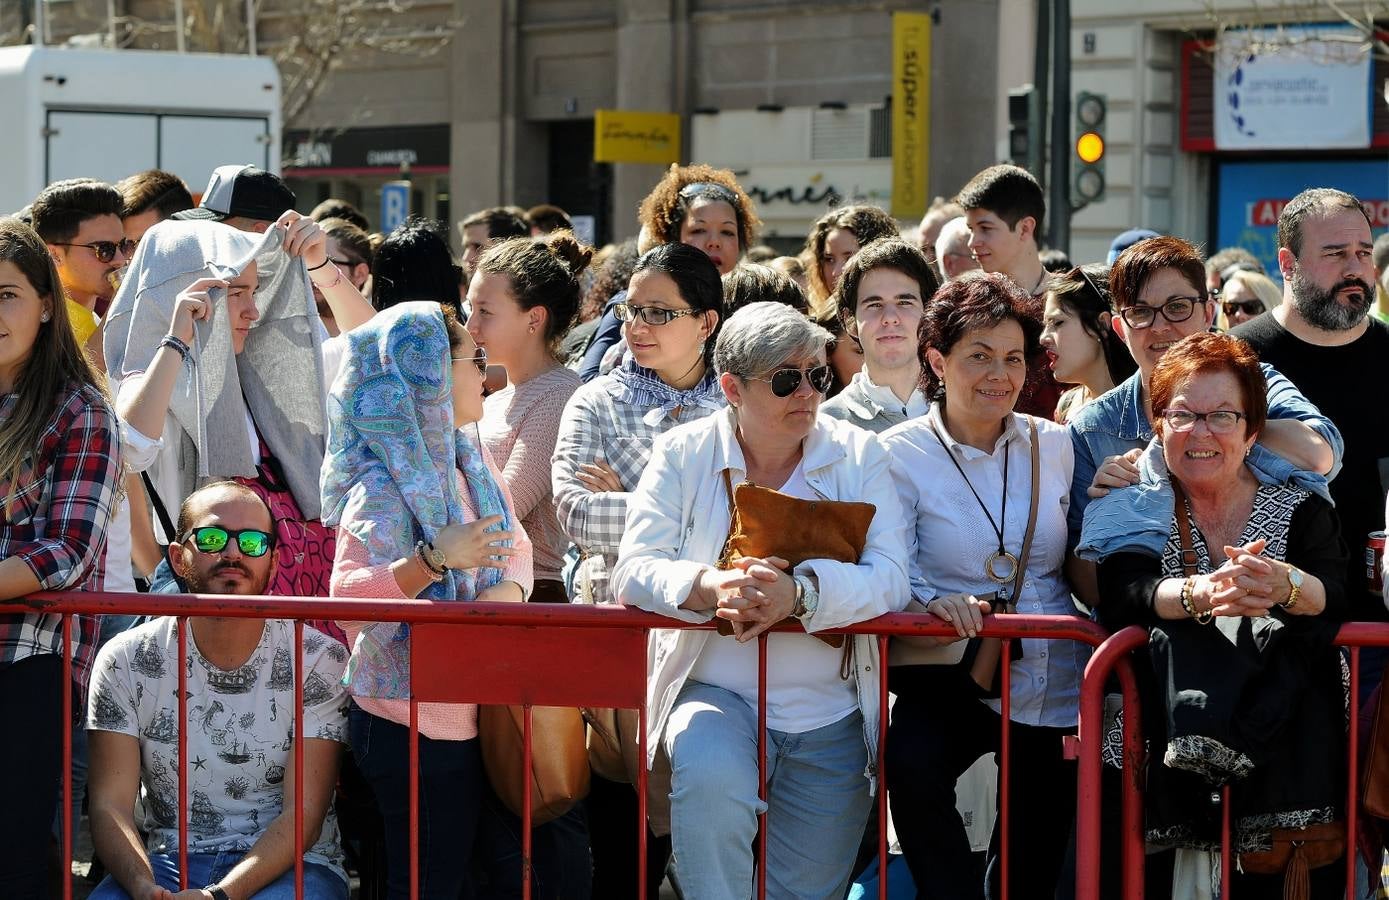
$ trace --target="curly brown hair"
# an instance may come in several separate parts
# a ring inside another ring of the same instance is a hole
[[[755,244],[761,224],[751,199],[744,191],[730,170],[714,168],[705,164],[682,166],[674,164],[642,202],[639,211],[639,223],[660,243],[679,243],[680,229],[690,204],[696,199],[707,198],[727,201],[730,197],[738,224],[740,254]],[[689,186],[698,184],[711,186],[705,190],[685,191]]]
[[[899,228],[895,219],[878,207],[866,205],[853,205],[836,208],[817,219],[807,237],[804,254],[810,258],[807,267],[808,286],[812,308],[818,311],[826,308],[835,286],[826,284],[821,271],[820,261],[824,255],[829,232],[839,228],[853,234],[861,249],[879,238],[899,238]]]

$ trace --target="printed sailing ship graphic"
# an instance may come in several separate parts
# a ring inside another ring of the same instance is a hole
[[[189,822],[192,829],[203,834],[214,833],[221,828],[224,821],[224,817],[211,802],[206,793],[195,790],[190,807]]]
[[[174,715],[169,708],[161,708],[158,714],[145,728],[142,733],[145,738],[163,743],[174,743],[177,739],[177,727]]]
[[[219,758],[228,763],[239,765],[248,762],[252,757],[245,742],[239,742],[233,738],[230,748],[219,750],[217,754]]]
[[[253,667],[248,665],[231,672],[226,672],[209,667],[207,674],[207,683],[210,690],[220,694],[242,694],[249,693],[255,685],[258,679],[257,673]]]

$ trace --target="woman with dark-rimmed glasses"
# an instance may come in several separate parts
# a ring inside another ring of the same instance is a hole
[[[1063,393],[1057,404],[1054,420],[1063,425],[1082,407],[1127,378],[1136,368],[1132,358],[1111,326],[1113,314],[1107,290],[1108,267],[1093,265],[1075,268],[1053,277],[1048,287],[1043,312],[1043,329],[1040,341],[1054,376],[1059,383],[1074,385]]]

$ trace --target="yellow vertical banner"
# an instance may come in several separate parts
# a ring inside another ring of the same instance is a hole
[[[892,157],[892,191],[891,214],[900,219],[914,219],[923,216],[928,204],[927,174],[930,130],[930,79],[931,19],[928,13],[894,12],[893,20]]]

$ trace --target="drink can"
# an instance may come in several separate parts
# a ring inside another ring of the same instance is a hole
[[[1383,595],[1383,558],[1386,542],[1386,531],[1374,531],[1369,534],[1367,541],[1365,553],[1367,582],[1369,590],[1376,595]]]

